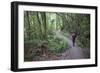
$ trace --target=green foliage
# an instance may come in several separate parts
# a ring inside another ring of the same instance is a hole
[[[65,41],[59,38],[55,37],[55,33],[52,31],[58,31],[58,30],[62,32],[65,37],[72,37],[69,34],[72,32],[76,32],[78,33],[77,37],[77,41],[78,45],[85,48],[86,46],[86,48],[90,48],[90,15],[88,14],[71,13],[67,13],[51,12],[46,12],[30,11],[24,11],[24,44],[30,45],[30,47],[35,48],[39,46],[44,41],[46,41],[48,44],[48,49],[54,51],[56,53],[64,52],[66,49],[70,49],[69,48],[68,42]]]
[[[80,46],[84,48],[90,48],[90,19],[89,15],[85,15],[85,17],[84,15],[80,23],[81,27],[80,26],[81,29],[80,34],[78,38],[79,42],[80,42]]]
[[[66,44],[68,43],[63,40],[58,38],[56,38],[54,39],[49,40],[49,42],[48,42],[50,50],[55,51],[53,52],[59,53],[63,52],[69,48],[68,44]]]

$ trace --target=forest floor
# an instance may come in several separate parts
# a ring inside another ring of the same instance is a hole
[[[90,50],[89,49],[85,49],[84,47],[84,49],[79,47],[76,42],[75,45],[76,46],[73,46],[71,37],[65,37],[62,32],[56,31],[55,34],[56,32],[56,37],[62,38],[63,40],[67,42],[70,47],[69,49],[62,53],[60,53],[60,58],[59,56],[60,61],[62,59],[83,59],[90,58]]]
[[[90,56],[88,55],[89,53],[89,50],[87,49],[83,49],[79,47],[78,46],[75,42],[75,46],[72,45],[72,40],[68,38],[67,40],[70,47],[69,49],[62,53],[61,52],[61,57],[60,55],[59,59],[82,59],[89,58],[86,56]],[[86,54],[87,52],[88,54]]]
[[[66,36],[62,34],[64,33],[60,31],[54,31],[55,33],[55,37],[59,38],[63,40],[69,45],[69,49],[66,49],[64,52],[60,53],[53,53],[49,51],[45,53],[47,54],[43,55],[39,55],[38,57],[38,55],[34,57],[32,55],[30,58],[29,56],[31,55],[26,55],[28,56],[28,58],[25,59],[25,61],[45,61],[49,60],[47,61],[52,60],[61,60],[74,59],[89,59],[90,57],[90,49],[88,48],[83,48],[79,47],[77,43],[75,43],[75,46],[73,46],[71,36],[70,35]],[[31,54],[30,52],[29,54]]]

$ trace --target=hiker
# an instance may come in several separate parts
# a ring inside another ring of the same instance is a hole
[[[75,46],[75,42],[77,35],[77,33],[75,32],[73,32],[71,33],[73,46]]]

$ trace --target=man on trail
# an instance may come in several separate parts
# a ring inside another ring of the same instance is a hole
[[[75,46],[75,42],[77,35],[77,33],[75,32],[73,32],[71,33],[73,46]]]

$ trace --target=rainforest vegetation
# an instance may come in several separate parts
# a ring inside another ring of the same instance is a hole
[[[61,56],[63,53],[73,47],[72,46],[70,43],[71,38],[71,34],[72,32],[76,32],[77,34],[76,41],[74,42],[78,44],[76,45],[82,49],[90,49],[90,14],[74,13],[68,13],[52,12],[46,12],[30,11],[24,11],[24,61],[40,61],[51,60],[55,60],[62,59]],[[64,59],[68,59],[66,58],[68,54],[65,57],[64,55]]]

